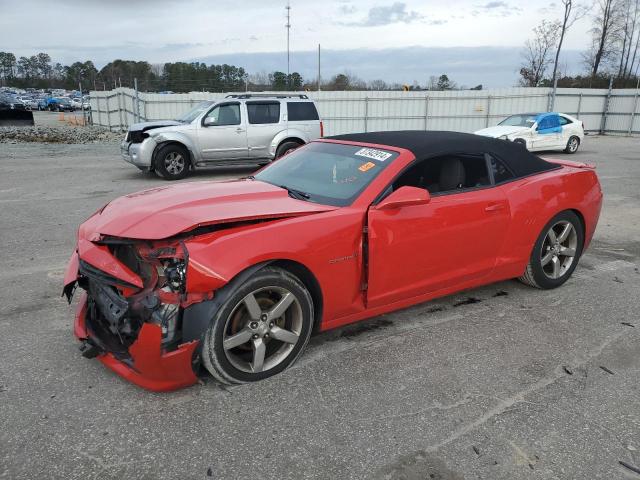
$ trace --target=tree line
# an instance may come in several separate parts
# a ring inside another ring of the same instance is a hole
[[[67,65],[53,63],[48,53],[39,53],[30,57],[18,57],[9,52],[0,52],[0,85],[22,88],[54,88],[77,89],[81,83],[83,90],[96,89],[110,89],[121,86],[134,87],[135,81],[140,91],[171,91],[176,92],[203,91],[220,92],[252,90],[293,91],[318,90],[317,79],[304,79],[297,71],[289,74],[279,71],[268,73],[262,72],[249,75],[244,68],[226,64],[218,65],[199,62],[182,62],[154,64],[145,61],[115,60],[98,70],[92,61],[78,62]],[[347,72],[334,75],[321,83],[321,90],[452,90],[460,87],[445,74],[430,77],[424,87],[415,82],[411,84],[389,83],[379,79],[365,82],[352,73]]]
[[[611,78],[616,88],[636,87],[640,65],[640,0],[597,0],[593,3],[582,3],[578,0],[561,0],[562,14],[559,19],[551,20],[545,19],[533,29],[533,36],[525,42],[523,53],[523,62],[520,68],[520,85],[529,87],[546,86],[600,88],[608,87]],[[591,23],[589,46],[582,54],[583,74],[572,76],[562,72],[560,57],[565,37],[576,21],[589,16]]]

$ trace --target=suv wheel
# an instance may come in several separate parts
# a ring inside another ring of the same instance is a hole
[[[289,141],[282,143],[278,148],[276,152],[275,159],[281,158],[281,157],[290,153],[301,146],[302,145],[297,142],[293,141]]]
[[[155,170],[157,174],[167,180],[176,180],[181,179],[187,176],[189,172],[189,155],[187,149],[180,145],[174,144],[170,144],[160,148],[156,154],[155,159]]]

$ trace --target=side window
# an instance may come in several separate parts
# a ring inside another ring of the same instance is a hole
[[[513,179],[514,175],[510,172],[503,162],[496,158],[492,155],[489,155],[490,163],[491,168],[495,184],[497,184]]]
[[[269,124],[278,123],[280,118],[280,102],[247,102],[248,120],[250,124]]]
[[[288,121],[302,121],[319,120],[319,116],[314,103],[309,101],[304,102],[287,102],[287,107]]]
[[[225,104],[223,105],[217,106],[208,113],[206,117],[207,121],[212,121],[212,125],[215,126],[236,125],[240,124],[240,104]]]
[[[561,126],[564,126],[573,122],[567,118],[562,116],[559,116],[559,121]]]
[[[484,154],[453,154],[429,158],[418,162],[411,167],[396,180],[393,185],[394,191],[404,185],[427,189],[432,194],[454,193],[461,190],[491,185]]]

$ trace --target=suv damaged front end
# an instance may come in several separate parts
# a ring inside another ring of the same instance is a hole
[[[194,371],[198,364],[196,356],[197,339],[183,342],[181,325],[184,308],[213,296],[204,294],[186,294],[185,288],[188,253],[182,241],[143,241],[101,236],[91,239],[79,238],[77,248],[73,254],[65,276],[64,294],[70,302],[77,286],[83,290],[75,315],[74,334],[82,342],[81,351],[86,358],[96,357],[105,365],[120,375],[140,386],[155,391],[173,390],[196,383],[197,377]]]

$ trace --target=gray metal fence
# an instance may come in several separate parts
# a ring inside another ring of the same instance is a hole
[[[576,117],[583,121],[587,131],[611,134],[640,134],[640,110],[639,91],[634,89],[558,89],[552,106],[552,88],[510,88],[478,91],[431,91],[409,92],[386,91],[306,92],[316,102],[325,127],[325,136],[352,132],[408,129],[472,131],[495,124],[510,114],[529,112],[560,111]],[[202,101],[222,98],[227,94],[219,93],[193,92],[186,94],[162,94],[140,93],[128,88],[120,88],[110,91],[94,91],[90,92],[93,123],[117,131],[125,130],[135,122],[175,118]]]

